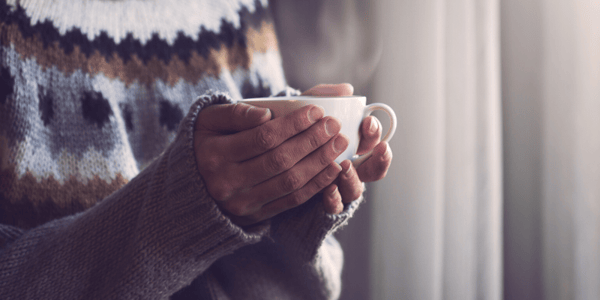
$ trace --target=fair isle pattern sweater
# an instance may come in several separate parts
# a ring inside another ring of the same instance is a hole
[[[339,296],[342,253],[331,233],[346,222],[358,205],[358,200],[337,216],[325,214],[318,197],[250,229],[243,229],[230,222],[207,192],[197,169],[193,152],[193,125],[202,107],[253,97],[270,95],[287,89],[267,0],[154,0],[0,0],[0,296],[5,299],[331,299]]]

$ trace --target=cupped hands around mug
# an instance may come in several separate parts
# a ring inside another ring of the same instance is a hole
[[[349,203],[357,199],[362,195],[364,187],[362,182],[371,182],[379,180],[385,177],[392,161],[392,153],[389,145],[385,142],[381,142],[382,130],[381,124],[377,118],[373,116],[368,116],[362,122],[360,128],[360,141],[357,154],[361,155],[373,150],[372,155],[355,169],[352,163],[348,159],[340,163],[342,170],[338,176],[337,180],[323,190],[323,199],[327,213],[341,213],[344,203]],[[318,85],[306,91],[301,95],[312,96],[349,96],[353,95],[354,90],[352,85],[346,83],[342,84],[324,84]]]
[[[337,118],[325,117],[323,108],[312,105],[303,107],[284,117],[271,119],[271,113],[268,109],[258,108],[242,103],[209,106],[200,112],[195,125],[194,140],[194,148],[198,169],[205,183],[208,192],[216,201],[221,210],[236,224],[244,226],[260,222],[303,203],[333,183],[343,168],[333,160],[348,147],[348,138],[339,133],[341,125]]]

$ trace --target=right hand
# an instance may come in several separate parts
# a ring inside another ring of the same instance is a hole
[[[198,169],[205,182],[209,194],[217,201],[217,205],[238,225],[245,226],[260,222],[303,203],[328,186],[336,179],[342,168],[333,160],[348,147],[348,139],[339,133],[342,124],[336,118],[324,117],[324,110],[317,106],[309,105],[301,108],[285,116],[271,120],[271,114],[268,109],[258,108],[242,103],[209,106],[200,112],[195,125],[194,147]]]

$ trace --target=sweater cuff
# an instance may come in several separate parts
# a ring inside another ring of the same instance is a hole
[[[273,218],[271,224],[271,238],[277,243],[281,243],[288,252],[293,256],[306,263],[314,262],[317,256],[318,251],[326,237],[345,225],[363,201],[363,196],[349,204],[345,205],[344,210],[338,215],[329,214],[325,212],[322,197],[319,194],[300,206],[282,213]]]
[[[284,97],[299,96],[301,95],[301,91],[298,90],[290,87],[286,85],[285,89],[276,94],[275,94],[270,97]]]

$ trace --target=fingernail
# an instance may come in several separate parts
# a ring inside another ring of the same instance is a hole
[[[385,159],[389,158],[390,155],[391,157],[391,149],[389,145],[390,144],[386,144],[386,148],[384,153],[383,153],[382,157]]]
[[[336,195],[336,194],[338,191],[338,187],[337,187],[329,194],[332,195]]]
[[[325,124],[325,130],[328,136],[332,136],[336,134],[340,131],[341,127],[339,123],[334,119],[328,119]]]
[[[339,173],[343,171],[343,167],[339,164],[335,162],[332,163],[334,169]]]
[[[341,171],[344,175],[348,175],[349,174],[351,170],[352,164],[350,161],[351,160],[345,160],[341,163],[342,169],[342,171]]]
[[[369,128],[369,133],[374,134],[377,132],[378,126],[378,122],[373,118],[369,119],[371,120]]]
[[[348,141],[346,137],[340,134],[339,136],[335,138],[333,145],[334,146],[334,150],[336,153],[340,153],[344,151],[346,149],[348,145]]]
[[[324,116],[324,108],[320,106],[316,105],[309,110],[308,116],[311,123],[314,123],[319,120]]]

